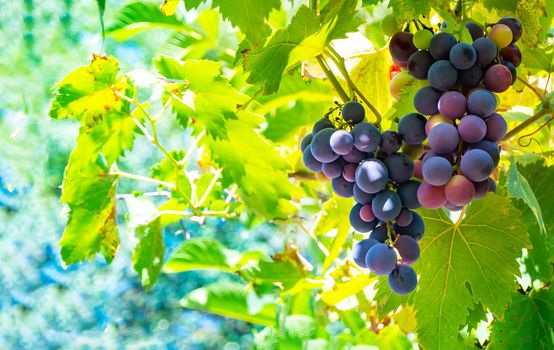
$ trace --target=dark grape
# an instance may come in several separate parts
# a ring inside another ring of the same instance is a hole
[[[402,208],[399,215],[396,217],[395,222],[396,225],[403,227],[410,225],[413,220],[413,216],[412,211],[406,208]]]
[[[402,263],[410,265],[415,262],[419,258],[420,254],[420,250],[419,246],[418,241],[411,237],[406,235],[400,235],[395,243],[394,247],[395,247],[399,254],[402,259]]]
[[[327,163],[331,162],[335,160],[339,157],[331,148],[330,143],[330,138],[335,130],[330,128],[328,128],[319,131],[314,137],[311,144],[311,150],[314,157],[319,161],[323,163]]]
[[[376,228],[371,231],[369,237],[379,242],[384,243],[388,238],[387,226],[377,226]]]
[[[522,56],[520,49],[515,44],[511,44],[506,47],[500,50],[500,56],[505,60],[507,60],[511,62],[516,68],[521,64]]]
[[[397,193],[387,189],[378,192],[372,202],[372,208],[373,212],[377,219],[384,221],[391,221],[399,215],[401,208],[401,202],[400,198]]]
[[[474,188],[475,190],[474,199],[479,199],[485,196],[489,190],[490,186],[489,179],[479,182],[473,182]]]
[[[496,58],[497,52],[497,48],[494,42],[487,38],[480,38],[475,40],[472,45],[475,50],[477,54],[477,63],[483,66],[488,66]]]
[[[412,292],[415,288],[417,284],[417,276],[414,270],[408,265],[398,265],[394,271],[388,276],[388,283],[391,289],[396,293],[402,295],[408,294]]]
[[[480,117],[473,115],[467,115],[463,117],[458,125],[458,132],[463,141],[470,143],[475,143],[480,141],[484,138],[487,131],[487,127],[485,121]]]
[[[422,143],[426,138],[425,128],[426,120],[424,116],[420,114],[416,113],[409,113],[400,120],[398,124],[398,131],[406,143],[410,145],[418,145]]]
[[[496,92],[502,92],[506,90],[511,86],[512,82],[512,76],[509,68],[504,65],[500,64],[496,64],[487,69],[485,76],[485,84],[487,88],[491,91]]]
[[[458,133],[456,127],[450,124],[440,124],[431,129],[429,136],[429,145],[433,151],[439,154],[444,154],[455,151],[457,147],[459,138]]]
[[[411,180],[402,184],[397,188],[397,192],[401,199],[402,204],[407,208],[412,209],[416,209],[421,206],[417,198],[417,191],[420,185],[420,182]]]
[[[434,114],[438,112],[438,107],[437,109],[438,102],[442,94],[431,86],[427,86],[418,90],[414,97],[413,101],[415,109],[421,114],[430,115]]]
[[[350,152],[344,155],[342,155],[342,158],[346,161],[350,163],[358,163],[365,159],[367,155],[363,152],[362,152],[355,148],[353,148]]]
[[[502,60],[501,63],[503,65],[507,67],[510,71],[512,78],[512,82],[511,84],[513,85],[517,79],[517,72],[516,68],[511,62],[506,60]]]
[[[451,49],[457,42],[454,36],[448,33],[443,32],[435,35],[431,40],[429,46],[429,51],[432,57],[436,60],[445,60],[449,59],[449,54]]]
[[[311,147],[307,147],[303,152],[303,162],[306,167],[307,168],[311,171],[315,172],[319,172],[322,171],[322,163],[318,161],[318,160],[314,158],[311,152]]]
[[[367,222],[371,222],[375,220],[375,216],[373,213],[372,208],[370,204],[365,204],[367,205],[363,205],[360,210],[360,216],[362,220]]]
[[[364,191],[368,193],[373,194],[378,192],[384,189],[388,182],[389,174],[385,164],[378,160],[374,159],[365,161],[358,166],[355,176],[356,180],[356,184]]]
[[[444,190],[444,186],[434,186],[424,181],[419,187],[417,193],[418,200],[422,207],[429,209],[438,209],[443,207],[447,200],[445,196]]]
[[[416,212],[412,210],[412,222],[407,226],[403,227],[396,224],[393,226],[396,232],[400,235],[406,235],[411,237],[417,240],[419,240],[423,237],[425,229],[424,223],[420,215]]]
[[[452,88],[456,84],[457,78],[457,70],[449,61],[445,60],[439,60],[432,64],[428,72],[428,79],[431,86],[438,90],[444,90]]]
[[[306,135],[305,136],[302,140],[300,146],[302,152],[304,152],[305,149],[310,146],[311,143],[313,138],[313,136],[311,133]]]
[[[414,168],[413,161],[403,153],[395,153],[390,155],[385,158],[384,162],[387,167],[389,178],[395,182],[399,184],[408,181],[412,177]]]
[[[405,32],[396,32],[391,39],[389,45],[389,50],[392,57],[396,60],[400,61],[407,62],[409,58],[417,49],[413,43],[413,34]]]
[[[507,25],[501,24],[497,24],[492,27],[490,32],[490,36],[491,40],[495,43],[497,47],[502,48],[507,47],[511,42],[512,44],[513,34],[511,30]]]
[[[413,176],[421,180],[423,179],[422,170],[422,164],[423,164],[422,160],[418,159],[414,161],[414,172]]]
[[[425,162],[433,157],[437,157],[438,156],[442,157],[446,159],[452,164],[454,164],[455,163],[453,154],[451,153],[443,154],[439,154],[433,151],[427,151],[422,158],[422,163],[426,163]]]
[[[471,149],[462,156],[460,166],[462,174],[466,177],[472,181],[477,182],[483,181],[489,177],[492,173],[494,169],[494,165],[493,160],[488,153],[482,150],[478,149]]]
[[[449,161],[444,158],[439,156],[435,156],[428,159],[423,165],[422,172],[423,170],[423,177],[425,181],[434,186],[440,186],[444,185],[451,179],[452,173],[452,166]]]
[[[363,152],[372,152],[376,151],[380,144],[381,136],[379,130],[372,124],[365,122],[361,122],[355,126],[352,130],[352,135],[354,139],[354,147]]]
[[[338,159],[330,163],[323,163],[322,166],[322,171],[325,176],[331,179],[341,176],[343,171],[343,163],[341,159]]]
[[[507,131],[507,124],[505,120],[501,115],[497,113],[492,113],[486,120],[486,129],[487,129],[486,133],[485,138],[490,141],[496,142],[502,139],[505,135]]]
[[[478,66],[480,65],[475,64],[471,68],[459,72],[460,82],[464,88],[473,88],[477,87],[483,78],[483,70]]]
[[[459,211],[464,207],[462,206],[457,206],[453,204],[448,201],[447,201],[444,207],[449,210],[452,211]]]
[[[391,154],[398,151],[402,144],[402,139],[400,135],[394,131],[388,130],[383,132],[381,136],[380,149],[381,151],[386,153]]]
[[[334,128],[334,126],[332,122],[329,119],[325,118],[320,118],[314,125],[312,131],[313,136],[314,136],[320,131],[327,128]]]
[[[484,37],[485,34],[484,33],[483,28],[479,25],[471,22],[467,22],[465,25],[466,27],[469,31],[473,41],[477,40],[479,38]]]
[[[493,142],[485,140],[483,140],[475,144],[470,144],[467,149],[480,149],[488,153],[489,155],[492,159],[495,167],[498,165],[500,158],[500,154],[499,149],[497,144]]]
[[[366,265],[370,271],[377,275],[386,275],[390,273],[395,269],[398,257],[395,250],[387,245],[383,243],[379,243],[371,247],[368,252],[366,256]]]
[[[480,88],[481,89],[476,89],[469,94],[468,99],[468,111],[472,114],[482,117],[487,117],[495,111],[497,106],[497,102],[496,98],[494,94],[488,90]]]
[[[357,124],[363,121],[365,117],[365,111],[363,105],[356,101],[348,101],[342,108],[342,116],[344,120],[353,124]]]
[[[461,93],[456,91],[448,91],[442,95],[438,101],[438,110],[441,115],[451,120],[459,119],[465,114],[467,103],[465,96]]]
[[[354,183],[355,181],[355,173],[358,166],[358,164],[352,163],[345,163],[342,169],[342,175],[346,181]]]
[[[342,176],[338,176],[340,177],[333,178],[331,182],[332,188],[335,193],[340,197],[349,198],[353,196],[353,183],[346,181]]]
[[[519,20],[513,17],[504,17],[498,21],[499,24],[503,24],[509,27],[512,33],[512,43],[518,41],[520,38],[522,34],[522,28],[521,24]]]
[[[357,243],[352,249],[352,253],[353,259],[358,266],[363,268],[367,268],[365,261],[366,256],[369,249],[380,242],[370,238],[369,239],[365,239]]]
[[[336,154],[343,155],[348,154],[352,150],[354,141],[352,135],[348,132],[344,130],[337,130],[330,136],[330,144],[331,148]]]
[[[463,175],[456,175],[445,185],[445,194],[448,201],[455,206],[464,206],[468,204],[473,198],[475,193],[475,188],[472,182]]]
[[[449,59],[452,65],[456,68],[462,70],[468,69],[475,64],[477,59],[477,55],[475,49],[470,45],[466,43],[458,43],[452,47],[449,55]]]
[[[370,204],[373,199],[375,195],[365,192],[356,184],[354,184],[353,188],[353,192],[354,198],[356,202],[364,205],[366,204]]]
[[[375,220],[371,222],[367,222],[363,220],[360,215],[360,210],[362,207],[362,205],[358,203],[353,206],[350,212],[349,218],[351,226],[357,231],[363,233],[369,232],[374,229],[377,224],[378,224],[379,220]]]
[[[421,80],[426,80],[427,78],[428,71],[431,66],[435,61],[427,50],[423,50],[421,51],[417,51],[412,54],[409,58],[407,67],[409,72],[411,73],[414,78]]]

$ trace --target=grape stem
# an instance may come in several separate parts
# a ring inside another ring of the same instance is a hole
[[[545,116],[552,113],[552,112],[549,107],[544,109],[536,113],[532,116],[514,128],[509,132],[502,138],[502,141],[506,141],[510,139],[536,121]]]
[[[455,228],[458,228],[463,220],[468,206],[467,205],[462,208],[460,215],[458,219],[454,225]]]
[[[151,183],[164,186],[170,189],[175,189],[175,184],[170,182],[159,180],[145,176],[130,173],[121,171],[110,171],[109,175],[115,176],[122,177],[135,180],[140,181]]]
[[[339,95],[342,100],[346,103],[350,100],[349,96],[347,94],[340,84],[338,80],[334,74],[327,65],[322,55],[318,55],[316,58],[321,68]]]
[[[517,81],[518,80],[531,90],[532,90],[534,94],[538,97],[542,104],[546,105],[549,103],[548,102],[543,94],[539,92],[537,88],[533,85],[524,79],[520,77],[517,77]]]
[[[351,89],[363,100],[365,104],[369,107],[376,117],[376,125],[380,127],[381,120],[381,116],[379,112],[375,107],[365,96],[353,82],[349,74],[344,62],[344,58],[337,53],[330,45],[328,48],[329,49],[326,53],[329,57],[335,64],[343,76],[347,83],[350,89]]]

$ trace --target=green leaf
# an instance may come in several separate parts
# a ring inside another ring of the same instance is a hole
[[[237,283],[227,282],[218,282],[192,291],[181,300],[181,305],[186,308],[199,310],[226,317],[228,317],[259,325],[270,326],[274,325],[276,316],[275,304],[272,303],[266,304],[258,311],[254,313],[249,312],[249,308],[245,286]]]
[[[257,265],[246,265],[241,271],[241,276],[247,280],[257,284],[267,283],[276,285],[286,290],[291,288],[305,277],[306,273],[301,265],[290,259],[286,258],[282,259],[273,258],[275,259],[271,261],[261,260]]]
[[[511,165],[507,173],[507,183],[508,195],[509,197],[523,200],[529,207],[535,216],[541,230],[545,233],[546,229],[542,214],[541,208],[536,198],[534,193],[526,179],[519,173],[514,155],[512,154],[510,158]]]
[[[104,20],[105,6],[106,0],[96,0],[98,6],[100,23],[101,25],[102,35],[103,39],[105,35]]]
[[[257,47],[262,44],[264,39],[270,31],[269,27],[265,22],[272,10],[280,8],[280,0],[219,0],[212,3],[213,8],[218,7],[222,17],[230,21],[233,26],[239,28],[249,41],[253,47]]]
[[[302,315],[290,315],[285,318],[284,324],[282,326],[282,331],[279,331],[274,328],[266,328],[255,336],[254,343],[254,348],[262,350],[276,349],[279,350],[293,350],[312,349],[308,345],[311,339],[315,339],[317,332],[317,325],[314,319],[308,316]]]
[[[176,189],[174,192],[174,197],[180,197],[190,203],[192,192],[192,186],[187,174],[185,171],[185,165],[175,164],[173,160],[180,161],[185,157],[185,150],[173,150],[169,152],[173,158],[172,159],[167,156],[161,161],[152,167],[150,174],[153,178],[168,182],[175,183]]]
[[[229,261],[233,255],[237,255],[238,253],[226,250],[217,240],[209,238],[195,238],[184,242],[174,250],[162,269],[166,273],[173,273],[184,272],[194,270],[217,270],[227,272],[233,272],[235,270]]]
[[[295,47],[296,47],[307,37],[317,32],[320,28],[319,20],[315,13],[304,5],[299,8],[288,27],[282,30],[277,31],[269,41],[266,46],[261,49],[250,52],[245,56],[245,70],[251,73],[246,81],[252,84],[261,84],[266,94],[274,93],[278,90],[281,80],[282,75],[288,65],[289,56]]]
[[[548,33],[554,12],[552,1],[536,0],[521,0],[516,1],[517,5],[514,16],[520,20],[524,29],[522,34],[521,41],[528,47],[534,47],[544,39]],[[549,6],[548,13],[546,7]]]
[[[483,3],[487,8],[489,8],[508,11],[514,12],[516,8],[518,0],[484,0]]]
[[[352,296],[360,292],[370,284],[376,280],[374,276],[370,277],[370,275],[366,273],[362,273],[347,279],[343,279],[339,281],[336,281],[332,288],[324,290],[321,294],[322,301],[328,305],[335,306],[339,303],[347,298]]]
[[[537,48],[536,49],[523,47],[522,50],[522,64],[527,68],[532,70],[543,71],[547,73],[552,73],[554,69],[554,45],[548,45],[548,46]]]
[[[554,322],[554,291],[551,287],[528,295],[522,295],[516,292],[513,296],[512,302],[509,306],[502,320],[498,320],[493,324],[490,339],[490,344],[487,348],[492,350],[499,349],[528,349],[545,350],[554,348],[553,334],[552,329]]]
[[[516,260],[521,254],[521,250],[529,245],[526,226],[522,221],[520,211],[514,208],[508,199],[489,194],[483,199],[473,202],[469,208],[465,219],[460,224],[452,224],[444,211],[424,211],[423,215],[426,225],[425,235],[421,242],[421,257],[415,268],[420,277],[418,289],[413,297],[418,327],[418,338],[424,348],[449,349],[461,348],[462,344],[458,342],[458,330],[466,321],[468,310],[473,308],[475,303],[480,302],[496,316],[501,316],[505,306],[510,300],[512,291],[516,286],[514,277],[519,271]]]
[[[322,25],[332,24],[332,28],[328,34],[326,39],[327,43],[335,39],[345,38],[347,33],[356,31],[358,26],[364,22],[364,21],[357,17],[358,12],[356,9],[358,2],[357,0],[336,0],[334,1],[330,1],[321,11],[320,15],[322,19]]]
[[[133,253],[132,259],[134,268],[137,272],[142,284],[146,289],[150,289],[154,284],[158,278],[163,264],[164,253],[165,249],[162,233],[162,229],[159,218],[156,219],[145,225],[140,226],[135,229],[135,234],[139,241]]]
[[[430,6],[431,2],[424,0],[391,0],[389,3],[389,7],[391,7],[396,18],[398,23],[403,24],[417,18],[421,16],[428,16],[429,12],[431,8]]]

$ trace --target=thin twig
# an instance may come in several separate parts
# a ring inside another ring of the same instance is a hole
[[[532,116],[514,128],[509,132],[502,138],[502,141],[506,141],[510,139],[518,133],[522,131],[530,125],[541,118],[547,115],[552,113],[552,111],[548,108],[546,108],[536,113]]]
[[[125,172],[121,171],[110,171],[110,175],[122,177],[139,181],[147,182],[151,183],[165,186],[170,189],[175,189],[175,184],[173,183],[160,180],[140,175]]]
[[[318,55],[316,58],[320,66],[335,89],[343,101],[343,102],[347,102],[351,99],[349,97],[342,87],[338,81],[338,80],[334,74],[329,68],[325,62],[325,61],[322,55]]]

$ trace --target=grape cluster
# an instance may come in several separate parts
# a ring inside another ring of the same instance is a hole
[[[366,268],[378,275],[387,275],[391,289],[400,294],[410,293],[418,283],[416,273],[409,265],[417,260],[420,252],[418,242],[424,234],[424,224],[422,218],[413,210],[420,207],[417,195],[420,182],[414,178],[414,161],[402,151],[401,148],[420,147],[426,137],[425,130],[426,118],[416,113],[408,114],[400,121],[398,132],[390,130],[382,132],[374,125],[365,121],[364,107],[356,101],[351,101],[342,106],[341,117],[335,119],[323,118],[316,122],[311,133],[305,136],[301,142],[304,163],[309,170],[322,173],[331,180],[333,191],[339,196],[348,198],[354,197],[355,203],[350,212],[350,223],[356,231],[369,234],[368,238],[357,243],[353,249],[353,259],[361,268]]]
[[[506,91],[516,80],[516,69],[521,63],[521,53],[515,42],[521,37],[522,29],[520,22],[513,17],[504,17],[496,24],[492,25],[488,33],[475,23],[465,24],[473,40],[472,44],[457,41],[454,36],[446,32],[433,33],[430,29],[421,29],[414,34],[400,31],[392,36],[389,48],[394,61],[401,67],[405,67],[414,78],[428,81],[429,85],[420,89],[414,96],[414,106],[420,116],[430,115],[423,129],[428,138],[428,150],[421,159],[416,161],[416,176],[424,180],[416,193],[422,207],[430,209],[445,207],[452,210],[459,210],[472,200],[481,198],[489,191],[495,191],[495,183],[490,177],[498,165],[500,154],[498,143],[506,134],[507,124],[503,117],[496,112],[497,98],[494,93]]]

